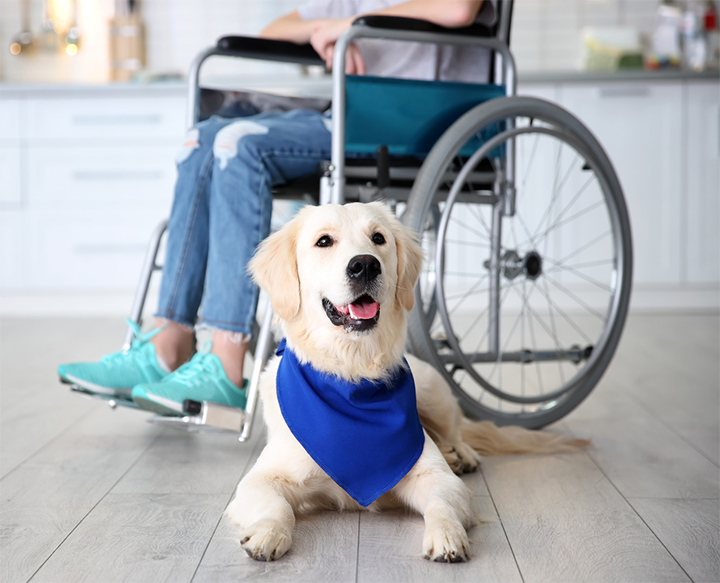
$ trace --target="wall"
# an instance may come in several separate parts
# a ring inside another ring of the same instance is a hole
[[[278,16],[292,10],[301,3],[297,0],[147,0],[142,3],[142,11],[147,33],[147,55],[148,69],[153,72],[185,74],[193,57],[201,50],[212,44],[221,36],[229,34],[254,35],[264,26]],[[28,57],[10,55],[8,48],[13,38],[22,28],[21,8],[23,0],[0,0],[0,82],[78,82],[100,83],[108,81],[108,20],[114,15],[114,3],[110,0],[78,0],[78,24],[82,33],[82,43],[76,56],[71,57],[60,53],[38,52]],[[43,0],[27,0],[31,8],[32,31],[39,32],[43,18]],[[253,72],[249,64],[247,70]]]
[[[636,27],[641,33],[650,34],[654,28],[656,12],[659,1],[655,0],[516,0],[513,17],[511,37],[511,47],[520,71],[564,70],[578,68],[581,28],[587,26],[626,25]]]
[[[658,0],[516,0],[513,20],[512,47],[520,71],[566,70],[575,68],[578,60],[581,27],[592,25],[632,25],[647,34],[653,31]],[[142,9],[147,28],[147,53],[149,69],[155,72],[170,72],[185,73],[194,55],[223,35],[231,33],[253,35],[274,18],[299,6],[302,0],[144,0]],[[42,54],[30,60],[11,56],[7,49],[12,38],[21,28],[21,0],[0,0],[0,81],[102,82],[107,80],[107,21],[113,13],[113,2],[109,0],[78,0],[79,25],[83,33],[83,46],[75,57]],[[42,16],[42,0],[27,0],[32,8],[33,29],[39,29]]]

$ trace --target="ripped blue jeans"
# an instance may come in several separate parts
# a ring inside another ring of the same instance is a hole
[[[330,159],[331,135],[326,125],[329,120],[319,113],[305,109],[287,112],[267,112],[249,117],[230,119],[214,117],[198,124],[190,130],[176,159],[178,175],[168,228],[167,249],[162,278],[157,316],[188,326],[199,324],[244,335],[251,335],[257,305],[258,291],[247,273],[247,264],[259,243],[269,234],[272,209],[271,187],[314,172],[319,161]]]

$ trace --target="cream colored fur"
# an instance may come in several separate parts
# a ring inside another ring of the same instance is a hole
[[[268,294],[288,343],[302,362],[310,362],[315,368],[350,380],[383,378],[402,359],[405,342],[406,314],[414,305],[413,288],[421,267],[422,253],[411,232],[401,225],[384,205],[375,203],[306,207],[280,231],[265,239],[249,267],[256,281]],[[423,514],[426,527],[421,553],[430,560],[455,562],[468,559],[467,530],[477,522],[470,508],[470,493],[456,474],[478,469],[481,454],[562,452],[584,445],[548,433],[497,427],[487,422],[474,422],[464,419],[458,403],[440,374],[427,364],[407,354],[416,385],[418,412],[425,431],[425,445],[419,461],[397,485],[368,508],[375,511],[403,505]],[[279,358],[272,358],[262,376],[260,390],[269,441],[252,469],[239,484],[236,495],[226,511],[230,519],[241,528],[241,544],[250,557],[261,560],[278,560],[290,547],[296,513],[322,508],[359,509],[359,505],[327,476],[299,444],[285,423],[276,397],[275,381]],[[354,300],[348,287],[346,268],[350,259],[361,254],[375,255],[382,268],[378,293],[374,296],[381,308],[377,327],[367,332],[350,332],[331,323],[321,303],[324,296],[338,307]],[[315,245],[322,236],[332,237],[333,244],[327,248]],[[382,233],[386,242],[378,246],[372,239],[374,233]]]

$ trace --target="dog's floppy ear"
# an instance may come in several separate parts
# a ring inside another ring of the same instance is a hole
[[[254,256],[248,264],[248,269],[255,282],[268,293],[274,311],[282,320],[290,320],[299,312],[301,303],[300,286],[297,264],[297,236],[300,229],[300,221],[292,220],[281,229],[264,240],[259,246]]]
[[[414,288],[421,269],[423,258],[423,252],[421,246],[417,243],[415,233],[395,219],[393,229],[397,249],[398,269],[398,280],[396,292],[396,297],[402,308],[409,312],[413,308],[415,301]]]

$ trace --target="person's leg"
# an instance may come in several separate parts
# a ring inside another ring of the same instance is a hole
[[[158,381],[191,357],[193,347],[193,326],[196,319],[204,282],[208,243],[208,195],[212,169],[212,152],[214,137],[220,129],[232,121],[215,118],[202,123],[188,132],[182,148],[177,157],[178,175],[167,240],[167,255],[163,270],[157,328],[145,335],[136,325],[135,338],[130,349],[107,355],[98,361],[64,364],[58,367],[60,379],[90,392],[112,395],[130,394],[130,390],[139,383]]]
[[[188,131],[181,150],[176,157],[178,175],[168,229],[158,308],[156,315],[156,327],[162,330],[151,339],[158,357],[170,370],[175,370],[192,356],[194,336],[193,331],[203,292],[208,249],[209,221],[208,200],[213,169],[213,145],[216,134],[232,120],[213,117]]]
[[[245,268],[258,245],[269,234],[272,209],[271,187],[314,172],[320,161],[330,159],[330,134],[320,113],[303,110],[284,113],[270,113],[234,121],[218,132],[214,144],[214,164],[212,184],[209,197],[210,217],[208,260],[204,297],[200,315],[200,325],[214,329],[212,352],[219,356],[230,378],[238,385],[241,381],[245,343],[251,334],[257,307],[258,291]]]
[[[319,113],[305,111],[265,114],[242,120],[236,120],[219,131],[214,141],[212,179],[208,199],[209,229],[204,293],[199,324],[213,331],[212,349],[205,348],[188,363],[161,383],[137,386],[133,391],[133,400],[141,407],[165,414],[182,413],[182,402],[188,399],[199,401],[207,400],[235,406],[244,406],[245,393],[238,390],[242,382],[242,362],[255,317],[258,292],[245,268],[259,243],[269,232],[272,207],[271,186],[314,172],[318,162],[330,158],[330,135]]]

